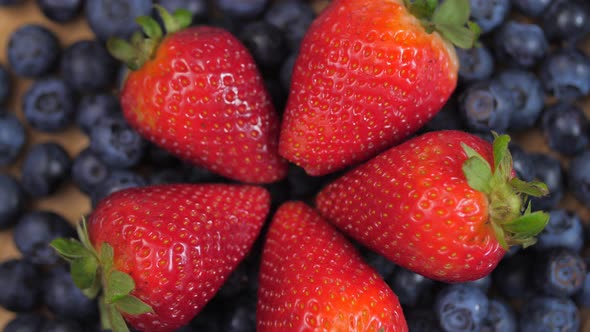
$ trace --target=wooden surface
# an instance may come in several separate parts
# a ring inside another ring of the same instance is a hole
[[[45,18],[38,9],[34,1],[28,0],[25,5],[8,8],[4,7],[0,8],[0,59],[0,63],[7,64],[5,49],[10,33],[20,25],[28,23],[39,23],[48,27],[59,36],[63,48],[76,40],[92,38],[92,34],[85,22],[81,19],[71,23],[60,25],[53,23]],[[61,214],[73,223],[77,222],[82,215],[90,211],[89,200],[78,191],[72,184],[68,183],[52,196],[33,202],[31,208],[51,210]],[[44,141],[56,141],[64,145],[71,156],[75,156],[80,150],[87,146],[89,140],[76,128],[72,128],[64,132],[54,135],[44,134],[28,128],[29,138],[29,144]],[[538,131],[534,130],[525,133],[514,135],[514,139],[523,144],[527,151],[555,153],[549,151],[543,138]],[[10,232],[0,232],[0,261],[20,256],[13,244]],[[31,80],[17,79],[15,92],[9,104],[9,109],[21,116],[20,102],[22,94],[30,84]],[[568,195],[562,202],[561,206],[578,211],[585,223],[590,223],[590,210],[577,202]],[[0,308],[0,329],[2,329],[8,320],[12,318],[13,314]],[[11,168],[2,170],[18,175],[19,162]],[[586,112],[590,117],[590,102],[587,98],[582,104]],[[590,331],[590,320],[585,320],[583,331]],[[590,50],[590,42],[587,42],[585,49]],[[563,160],[564,166],[567,165],[567,160]],[[588,316],[584,312],[584,317]]]

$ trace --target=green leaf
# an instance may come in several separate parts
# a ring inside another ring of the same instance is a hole
[[[178,24],[181,29],[185,28],[191,25],[193,18],[192,13],[189,11],[185,9],[178,9],[172,14],[173,18],[177,21]]]
[[[114,305],[112,305],[106,304],[108,315],[112,332],[129,332],[129,329],[122,315]]]
[[[509,246],[506,241],[506,236],[502,227],[497,224],[493,222],[492,221],[491,225],[494,232],[496,238],[503,249],[507,251],[509,250]]]
[[[461,26],[465,25],[469,18],[470,14],[470,4],[469,0],[446,0],[438,7],[432,16],[432,22],[436,24],[451,25]]]
[[[121,298],[114,303],[118,310],[125,313],[132,315],[137,315],[146,313],[153,312],[153,309],[147,304],[136,297],[131,295],[126,296]]]
[[[65,259],[70,260],[77,258],[88,256],[93,254],[79,241],[74,239],[58,238],[51,241],[50,246],[55,249],[58,254]]]
[[[425,19],[430,20],[432,17],[438,5],[438,0],[417,0],[413,1],[405,1],[406,6],[412,15],[413,15],[419,19]]]
[[[517,178],[512,178],[510,181],[510,185],[518,192],[526,194],[530,196],[537,197],[541,197],[549,194],[548,186],[544,183],[539,181],[534,181],[528,182],[521,180]]]
[[[480,158],[483,160],[485,160],[485,158],[480,154],[472,148],[464,143],[461,143],[461,145],[468,158],[470,158],[475,157]]]
[[[137,25],[138,23],[147,37],[158,40],[162,38],[163,34],[162,30],[159,24],[156,20],[149,16],[140,16],[136,18]]]
[[[94,256],[85,256],[74,259],[71,263],[71,268],[70,270],[73,281],[76,286],[81,289],[87,289],[92,288],[94,284],[97,277],[98,267],[98,262]]]
[[[98,306],[101,324],[102,329],[103,331],[108,330],[112,330],[109,315],[108,307],[104,300],[104,296],[101,296],[98,301]]]
[[[114,256],[114,250],[110,244],[106,242],[103,242],[100,249],[101,250],[100,255],[100,260],[103,267],[103,269],[106,273],[110,273],[110,271],[112,267]]]
[[[522,216],[510,222],[503,224],[504,230],[513,233],[513,237],[516,239],[521,239],[533,237],[540,233],[544,229],[547,224],[549,220],[549,214],[545,212],[541,211],[535,211],[535,212],[528,214]]]
[[[492,178],[492,173],[488,163],[484,160],[478,157],[471,157],[465,161],[462,167],[464,173],[468,183],[472,188],[481,192],[489,193],[491,188],[490,185],[490,181]]]
[[[500,167],[503,166],[502,164],[506,158],[507,154],[509,154],[508,146],[510,142],[510,136],[506,135],[501,135],[499,136],[495,133],[493,133],[495,137],[493,144],[494,169],[496,173]],[[507,166],[510,168],[510,164]]]
[[[93,299],[99,294],[102,287],[101,283],[100,278],[96,277],[94,281],[94,282],[90,288],[82,289],[82,293],[88,297],[88,298]]]
[[[131,276],[123,272],[117,270],[113,270],[106,278],[105,295],[105,299],[107,303],[113,303],[117,301],[121,298],[128,295],[135,287],[135,283]]]
[[[475,45],[476,37],[477,37],[475,33],[467,27],[447,24],[436,23],[435,28],[443,37],[454,45],[460,48],[467,49],[471,48]]]

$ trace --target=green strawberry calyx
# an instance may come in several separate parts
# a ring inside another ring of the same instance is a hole
[[[163,39],[165,34],[160,25],[155,19],[149,16],[140,16],[135,19],[143,31],[137,31],[131,36],[130,41],[126,41],[120,38],[115,37],[111,38],[107,41],[107,48],[112,56],[125,63],[129,69],[136,70],[142,67],[144,63],[150,60]],[[163,23],[164,30],[168,35],[186,28],[192,23],[192,15],[189,10],[180,9],[171,14],[164,8],[158,5],[154,5]]]
[[[404,4],[413,15],[418,18],[425,29],[427,33],[437,32],[445,39],[457,47],[466,49],[474,47],[481,32],[479,26],[475,23],[469,20],[470,14],[470,0],[445,0],[439,5],[439,0],[403,0]]]
[[[481,155],[466,144],[461,144],[468,158],[462,167],[468,183],[472,188],[486,194],[489,205],[489,220],[498,241],[503,248],[507,250],[513,245],[520,245],[524,247],[532,245],[536,242],[535,236],[541,232],[549,221],[549,214],[543,211],[532,211],[530,197],[540,197],[549,194],[548,187],[544,183],[537,181],[525,182],[512,175],[512,158],[508,148],[511,138],[507,135],[498,135],[494,132],[493,150],[493,166]]]
[[[135,283],[131,276],[113,267],[114,253],[112,246],[105,242],[100,246],[100,253],[93,247],[89,238],[86,222],[84,218],[77,226],[78,240],[69,238],[58,238],[52,241],[51,245],[61,257],[70,263],[70,271],[74,284],[88,297],[92,299],[98,297],[101,320],[103,329],[109,329],[115,332],[125,332],[129,331],[122,314],[136,315],[153,312],[152,308],[147,304],[131,294],[135,287]]]

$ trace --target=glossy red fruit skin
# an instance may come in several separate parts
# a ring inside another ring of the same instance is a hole
[[[437,33],[427,34],[414,16],[410,15],[400,0],[338,0],[332,2],[311,25],[302,43],[299,55],[294,66],[289,97],[282,125],[279,147],[280,154],[290,161],[301,166],[311,175],[323,175],[364,161],[399,142],[417,130],[440,110],[456,87],[458,67],[458,62],[453,46],[445,42]]]
[[[462,170],[462,166],[467,157],[460,143],[466,143],[493,165],[492,144],[478,137],[462,131],[431,132],[418,136],[384,152],[373,159],[346,174],[322,190],[318,195],[316,201],[318,209],[324,217],[346,233],[398,264],[430,278],[447,282],[463,282],[478,279],[491,273],[505,253],[495,236],[489,221],[489,207],[486,195],[470,187]]]
[[[175,330],[189,322],[215,294],[231,272],[248,252],[259,232],[269,210],[270,196],[265,189],[254,186],[240,186],[213,184],[206,185],[165,185],[128,189],[113,194],[100,202],[88,220],[88,229],[91,242],[98,252],[105,241],[114,248],[114,268],[131,275],[136,284],[136,289],[131,293],[153,307],[154,312],[136,316],[124,315],[127,322],[137,330],[163,332]]]
[[[152,60],[148,61],[139,69],[128,74],[120,95],[123,112],[127,120],[146,138],[183,159],[205,167],[212,171],[234,180],[249,183],[271,183],[286,176],[287,164],[278,154],[279,119],[253,59],[245,47],[232,34],[220,28],[199,26],[185,29],[167,36],[160,44]]]
[[[317,211],[301,202],[287,202],[280,207],[273,218],[266,240],[262,258],[257,309],[257,332],[286,331],[363,331],[404,332],[408,330],[402,309],[396,296],[376,272],[364,262],[354,247],[335,229],[319,216]]]

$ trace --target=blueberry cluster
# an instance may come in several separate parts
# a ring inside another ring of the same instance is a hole
[[[221,26],[236,35],[249,49],[263,75],[278,111],[285,107],[292,70],[300,42],[323,2],[308,0],[36,0],[41,13],[54,23],[63,24],[84,17],[96,37],[62,46],[54,30],[39,24],[24,24],[11,33],[5,48],[7,62],[0,64],[0,206],[0,229],[10,231],[21,258],[0,262],[0,306],[16,314],[3,331],[100,331],[97,302],[88,299],[74,284],[67,268],[48,245],[56,237],[77,237],[70,222],[55,212],[32,207],[36,200],[58,195],[65,185],[72,184],[94,204],[116,190],[143,185],[180,182],[195,183],[231,181],[184,162],[148,142],[130,127],[122,115],[117,94],[126,69],[107,53],[104,42],[111,36],[128,37],[139,28],[133,18],[153,14],[154,3],[172,11],[182,7],[192,12],[194,24]],[[590,123],[587,103],[590,92],[590,56],[582,46],[590,40],[590,3],[585,0],[471,0],[472,17],[483,30],[478,48],[456,51],[460,62],[459,85],[449,103],[421,130],[462,129],[491,139],[490,132],[509,133],[520,143],[531,133],[539,132],[547,144],[537,150],[516,142],[511,147],[515,171],[522,180],[541,180],[548,185],[551,195],[531,201],[533,209],[550,210],[551,220],[533,248],[510,251],[491,276],[469,283],[449,285],[437,282],[402,268],[361,247],[362,254],[399,296],[411,332],[514,331],[577,331],[582,327],[581,311],[590,307],[590,259],[583,253],[590,240],[587,216],[590,208]],[[204,310],[183,331],[254,331],[260,242]],[[321,187],[339,174],[313,178],[293,164],[286,179],[269,185],[275,207],[287,200],[310,201]],[[78,129],[89,141],[80,151],[70,151],[55,140],[31,143],[31,134],[52,138]],[[17,78],[32,81],[19,102],[12,101]],[[0,0],[0,9],[23,5],[24,1]],[[576,210],[563,200],[572,195]]]

